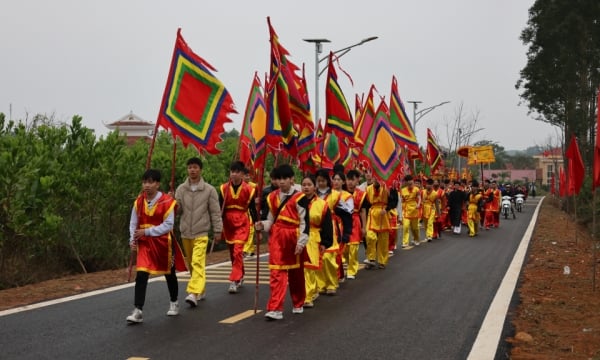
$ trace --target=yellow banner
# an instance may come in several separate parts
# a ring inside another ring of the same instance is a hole
[[[485,146],[471,147],[469,148],[468,157],[468,165],[486,164],[495,162],[495,157],[492,145],[487,145],[489,146]]]

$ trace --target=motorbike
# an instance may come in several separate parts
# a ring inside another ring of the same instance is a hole
[[[524,201],[525,194],[516,194],[515,197],[516,210],[519,212],[522,212],[522,208]]]
[[[512,212],[513,214],[513,218],[515,218],[515,215],[513,210],[512,209],[512,197],[506,195],[501,197],[501,212],[505,219],[508,219],[509,213]]]

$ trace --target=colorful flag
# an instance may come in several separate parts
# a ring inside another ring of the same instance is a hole
[[[600,89],[599,87],[597,97],[597,105],[596,109],[597,113],[596,136],[594,150],[593,167],[592,190],[595,190],[596,187],[600,186]]]
[[[306,113],[302,112],[298,116],[294,116],[294,125],[297,129],[298,134],[297,147],[298,154],[297,156],[300,170],[307,172],[314,172],[316,169],[316,165],[313,161],[313,155],[316,150],[315,134],[314,123],[311,116],[307,90],[304,65],[302,71],[301,85],[298,89],[298,92],[304,100],[304,104],[302,108],[306,110]]]
[[[243,162],[254,167],[262,167],[264,159],[265,147],[266,119],[266,111],[261,84],[257,73],[255,73],[245,110],[243,122],[238,149],[239,154],[238,158]]]
[[[387,110],[387,105],[382,101],[371,123],[366,123],[362,124],[369,130],[364,146],[360,155],[360,159],[372,169],[372,174],[380,181],[389,186],[392,186],[399,181],[399,175],[402,170],[402,165],[400,161],[400,156],[393,132],[389,124],[389,116]]]
[[[329,57],[327,84],[325,92],[326,102],[326,115],[325,132],[331,131],[335,133],[340,139],[353,138],[354,134],[353,122],[352,115],[345,97],[341,88],[337,80],[337,75],[334,64],[333,52],[330,52]]]
[[[266,143],[275,150],[283,150],[281,146],[282,144],[289,154],[295,157],[297,152],[296,145],[296,140],[297,134],[293,126],[292,113],[290,101],[290,89],[286,81],[285,76],[289,76],[288,69],[285,65],[287,51],[279,42],[278,36],[271,25],[269,16],[267,19],[270,33],[271,53],[271,66],[269,83],[266,88],[267,122]]]
[[[374,120],[375,113],[373,97],[374,95],[375,87],[373,84],[370,89],[363,107],[362,106],[361,116],[358,118],[356,118],[354,129],[355,143],[363,145],[367,138],[370,129],[364,124],[373,124]]]
[[[427,148],[426,152],[427,152],[426,156],[428,163],[430,167],[431,175],[435,175],[439,167],[443,165],[443,161],[442,154],[432,131],[428,127],[427,132]]]
[[[404,106],[398,92],[396,76],[393,76],[392,80],[390,102],[390,123],[396,139],[400,146],[405,146],[412,152],[419,153],[419,146],[413,129],[409,121],[405,111]]]
[[[568,183],[567,194],[570,195],[575,195],[579,194],[584,178],[584,164],[577,144],[576,137],[572,135],[570,144],[565,153],[565,157],[569,160],[568,164],[567,185]]]
[[[173,137],[179,137],[186,148],[190,144],[194,145],[200,152],[205,151],[211,154],[217,154],[221,151],[215,146],[222,140],[221,136],[224,131],[224,124],[233,121],[228,117],[232,113],[236,113],[232,98],[223,84],[210,71],[217,71],[211,65],[191,50],[181,35],[181,29],[178,30],[170,68],[156,125],[171,131]]]

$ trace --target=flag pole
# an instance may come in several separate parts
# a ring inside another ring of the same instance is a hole
[[[596,230],[596,192],[595,187],[593,191],[592,215],[593,213],[592,220],[593,218],[592,229],[592,241],[593,263],[593,268],[592,285],[592,289],[595,293],[596,276],[597,260],[596,256],[597,251]]]

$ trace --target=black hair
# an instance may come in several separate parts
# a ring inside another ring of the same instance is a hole
[[[320,169],[318,170],[317,170],[316,174],[315,174],[317,178],[320,177],[324,178],[325,179],[327,183],[327,187],[332,188],[331,177],[330,179],[329,172],[325,169]]]
[[[292,167],[288,164],[283,164],[278,166],[278,168],[277,172],[279,173],[280,179],[294,178],[294,171]]]
[[[344,173],[345,168],[344,167],[342,164],[336,163],[333,167],[333,173]]]
[[[413,179],[412,175],[408,174],[406,176],[405,174],[404,181],[409,181],[413,180]]]
[[[270,171],[270,177],[274,180],[280,180],[282,178],[280,174],[279,169],[277,166]]]
[[[188,160],[186,164],[188,166],[194,164],[198,165],[202,170],[203,166],[201,159],[197,157],[194,157],[189,159]]]
[[[250,171],[248,167],[244,167],[243,172],[245,175],[251,174],[250,173]]]
[[[241,161],[235,161],[231,163],[230,167],[230,171],[243,172],[244,172],[245,166],[245,164]]]
[[[144,181],[151,181],[160,182],[161,180],[161,173],[159,170],[155,169],[149,169],[144,172],[142,179]]]
[[[433,185],[434,181],[434,180],[430,178],[431,179],[427,179],[426,182],[427,185]]]
[[[361,175],[359,171],[354,169],[350,170],[349,170],[346,176],[346,178],[351,179],[357,179],[361,177]]]
[[[311,181],[315,187],[316,185],[316,176],[313,174],[309,174],[311,173],[304,175],[303,179],[301,180],[307,179],[311,180]]]

